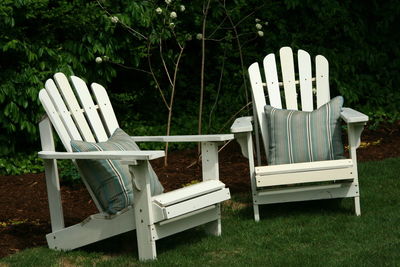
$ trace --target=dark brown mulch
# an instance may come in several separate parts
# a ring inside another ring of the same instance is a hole
[[[0,176],[0,257],[4,257],[26,248],[37,246],[46,246],[45,234],[50,232],[49,216],[45,180],[43,174],[29,174],[18,176]],[[201,176],[201,166],[192,162],[196,161],[197,155],[196,150],[174,152],[169,154],[169,163],[168,167],[163,167],[163,159],[155,160],[152,164],[166,190],[177,188],[194,180],[199,180]],[[382,126],[380,130],[374,131],[365,130],[362,137],[364,143],[357,153],[359,161],[379,160],[390,157],[400,157],[400,122],[389,127]],[[248,164],[246,159],[241,156],[239,146],[234,142],[230,142],[220,153],[220,178],[230,188],[231,192],[249,192]],[[86,190],[81,185],[75,186],[62,185],[62,194],[64,213],[66,224],[71,225],[82,220],[91,214],[95,213],[96,209]]]

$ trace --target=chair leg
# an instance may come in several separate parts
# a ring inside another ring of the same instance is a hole
[[[255,204],[253,204],[254,216],[255,221],[258,222],[260,221],[259,209],[259,205]]]
[[[354,197],[355,210],[356,216],[360,216],[361,214],[360,201],[360,197],[358,196],[356,197]]]
[[[136,226],[137,238],[138,249],[139,259],[140,261],[153,260],[157,258],[155,240],[152,238],[151,233],[151,227],[155,228],[154,227],[154,226],[138,225]]]
[[[218,150],[217,144],[210,142],[201,142],[202,164],[202,177],[203,181],[212,180],[218,180],[219,178]],[[217,220],[207,223],[206,228],[206,232],[211,235],[220,236],[221,234],[221,218],[220,220],[221,208],[219,203],[217,206],[219,217]]]
[[[137,239],[139,260],[143,261],[156,259],[155,228],[153,220],[152,211],[150,187],[149,161],[137,161],[137,165],[129,165],[129,170],[132,176],[132,180],[134,195],[134,208]]]
[[[206,232],[211,235],[217,236],[221,236],[222,231],[221,224],[221,219],[220,215],[221,213],[221,209],[220,204],[216,204],[218,205],[217,210],[218,208],[218,213],[219,217],[217,220],[213,221],[210,222],[206,224]]]
[[[210,222],[206,224],[206,232],[210,235],[221,236],[222,231],[221,224],[221,204],[217,204],[218,214],[218,219],[217,219],[214,221]]]
[[[217,219],[217,220],[207,223],[206,228],[206,232],[211,235],[217,236],[221,236],[222,231],[221,226],[221,219]]]

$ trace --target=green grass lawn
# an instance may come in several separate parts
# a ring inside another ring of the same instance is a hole
[[[223,235],[219,237],[207,236],[201,228],[194,229],[157,241],[158,261],[143,263],[138,262],[135,234],[130,233],[95,244],[79,250],[68,252],[59,252],[40,247],[26,250],[0,260],[0,267],[7,266],[400,266],[400,157],[377,162],[359,163],[362,217],[354,216],[352,199],[315,201],[288,204],[266,205],[261,207],[261,219],[259,223],[254,223],[249,194],[241,195],[234,195],[232,200],[225,203],[223,207]]]

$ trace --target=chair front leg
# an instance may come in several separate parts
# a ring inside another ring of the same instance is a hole
[[[139,259],[140,261],[152,260],[156,259],[157,255],[156,253],[155,234],[155,230],[152,207],[150,184],[149,161],[137,161],[137,165],[129,165],[129,169],[133,179],[132,183],[133,187],[134,199],[135,220]]]
[[[201,142],[202,162],[202,177],[203,181],[212,180],[219,180],[219,174],[218,151],[218,144],[215,142]],[[221,224],[221,209],[220,204],[217,204],[218,214],[218,219],[207,224],[206,229],[207,233],[212,234],[210,235],[220,236],[222,231]]]
[[[360,145],[361,141],[360,137],[362,132],[364,128],[365,123],[349,123],[348,126],[348,132],[349,150],[350,156],[353,162],[353,172],[355,177],[353,183],[355,183],[359,190],[358,178],[358,174],[357,159],[356,150]],[[360,216],[361,214],[360,201],[360,196],[355,196],[354,199],[355,212],[356,216]]]
[[[254,218],[257,223],[260,219],[259,210],[259,206],[256,199],[257,195],[257,187],[255,177],[255,167],[253,151],[253,143],[252,136],[251,132],[247,132],[249,133],[246,133],[245,145],[248,152],[249,170],[250,177],[251,183],[251,187],[253,203]]]
[[[44,162],[45,173],[47,190],[52,232],[63,229],[64,227],[64,221],[62,205],[60,187],[57,163],[56,159],[45,159]],[[55,147],[52,128],[50,120],[47,116],[39,123],[40,138],[43,151],[55,151]]]
[[[59,178],[58,174],[57,163],[55,159],[44,159],[44,163],[46,182],[50,215],[52,231],[53,232],[60,230],[64,228],[64,221],[62,205]]]

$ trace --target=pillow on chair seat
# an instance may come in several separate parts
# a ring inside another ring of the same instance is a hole
[[[123,209],[133,204],[133,195],[132,180],[127,166],[122,164],[117,160],[103,160],[81,159],[77,159],[76,162],[79,169],[94,194],[98,200],[104,211],[110,214],[114,214]],[[105,151],[132,151],[140,150],[139,148],[129,135],[125,133],[122,129],[116,129],[112,136],[105,142],[95,143],[82,141],[72,140],[71,145],[74,152]],[[151,191],[152,195],[157,195],[163,193],[163,188],[151,166],[149,164],[152,178],[150,181]]]
[[[283,164],[328,160],[344,158],[343,153],[343,146],[341,138],[341,126],[339,120],[341,111],[343,104],[343,97],[339,96],[317,109],[311,112],[277,109],[267,105],[265,107],[268,125],[269,146],[268,157],[268,164],[272,165]]]

